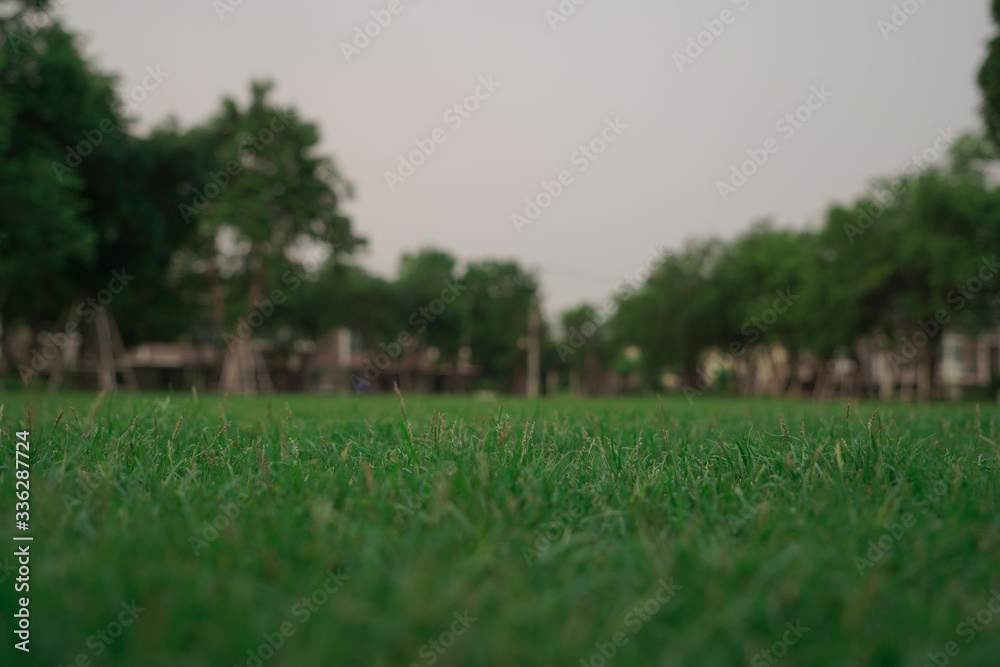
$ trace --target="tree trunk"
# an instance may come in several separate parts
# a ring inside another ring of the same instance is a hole
[[[252,263],[252,272],[249,297],[250,296],[251,305],[261,300],[264,292],[265,274],[265,265],[263,257],[253,252],[251,261]]]
[[[784,393],[790,397],[800,397],[802,394],[802,385],[799,372],[800,355],[798,350],[789,351],[788,362],[788,373],[787,382]]]
[[[817,360],[817,371],[815,380],[815,384],[813,388],[813,398],[816,400],[823,400],[827,397],[824,394],[826,388],[828,373],[827,366],[828,362],[824,360]]]
[[[921,348],[918,353],[917,360],[917,399],[923,401],[929,401],[933,396],[933,353],[931,349],[931,343]]]
[[[208,263],[209,267],[206,273],[206,277],[209,283],[209,290],[211,295],[212,307],[212,318],[216,326],[217,332],[225,330],[225,307],[224,290],[214,265],[211,260]]]

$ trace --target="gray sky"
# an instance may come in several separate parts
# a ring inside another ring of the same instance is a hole
[[[400,253],[431,245],[447,249],[463,260],[510,256],[541,272],[547,312],[553,313],[584,300],[602,301],[620,278],[645,263],[650,247],[679,248],[689,237],[731,236],[763,216],[794,226],[818,225],[828,204],[857,197],[872,178],[896,174],[910,157],[932,146],[940,129],[969,130],[979,127],[976,75],[992,31],[987,0],[869,1],[722,0],[675,2],[643,0],[513,0],[367,0],[323,3],[315,0],[193,0],[69,0],[59,12],[72,29],[87,36],[84,48],[101,68],[119,73],[123,92],[140,83],[150,65],[170,74],[134,109],[143,129],[173,113],[186,125],[202,121],[216,110],[223,94],[246,100],[249,79],[268,77],[278,82],[274,97],[320,125],[324,148],[358,189],[348,208],[356,228],[371,244],[361,263],[380,274],[393,275]],[[392,192],[384,175],[439,127],[446,140]],[[773,137],[768,161],[724,203],[716,183]],[[518,231],[511,219],[565,170],[568,184],[535,221]],[[391,4],[400,12],[348,63],[341,45]],[[674,56],[720,15],[729,22],[710,25],[719,33],[681,73]],[[824,86],[832,94],[798,127],[775,125]],[[476,92],[481,76],[501,84],[464,119],[447,110]],[[608,119],[621,119],[612,144],[592,161],[576,151],[600,137]],[[889,32],[895,3],[919,7],[897,30]],[[557,24],[552,17],[561,5],[575,7],[575,13]]]

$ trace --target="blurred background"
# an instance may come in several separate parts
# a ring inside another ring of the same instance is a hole
[[[1000,122],[1000,61],[995,43],[1000,2],[848,1],[827,5],[750,0],[674,3],[591,0],[483,2],[387,0],[327,4],[231,0],[154,2],[0,0],[0,378],[4,392],[66,387],[261,392],[369,393],[389,390],[603,395],[632,392],[731,393],[995,400],[1000,385],[1000,205],[996,151]]]

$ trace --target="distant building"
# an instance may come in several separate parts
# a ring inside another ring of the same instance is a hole
[[[328,393],[362,393],[391,391],[395,382],[404,391],[416,393],[464,393],[474,390],[479,369],[468,363],[469,351],[464,351],[455,362],[441,360],[437,350],[414,344],[394,356],[381,349],[367,350],[361,336],[347,329],[339,329],[318,342],[299,340],[278,355],[268,341],[250,341],[260,362],[254,372],[266,372],[268,381],[264,386],[278,391]],[[129,351],[125,363],[134,371],[140,388],[151,389],[194,386],[209,390],[220,390],[227,350],[214,347],[183,344],[151,343],[138,346]],[[245,391],[254,391],[252,382]]]
[[[1000,331],[982,333],[974,336],[952,331],[945,331],[934,337],[912,336],[909,343],[890,349],[884,336],[859,339],[853,355],[844,349],[829,360],[819,360],[805,354],[795,358],[781,345],[754,347],[737,359],[718,350],[711,350],[702,357],[702,374],[713,386],[723,382],[725,387],[746,395],[806,394],[819,398],[833,398],[845,396],[869,396],[884,399],[943,399],[958,400],[975,391],[993,400],[1000,389]]]

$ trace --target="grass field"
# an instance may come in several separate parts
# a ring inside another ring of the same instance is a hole
[[[706,399],[547,400],[405,397],[406,419],[396,398],[236,397],[176,395],[6,395],[0,425],[0,612],[3,665],[247,666],[572,665],[990,665],[1000,664],[1000,412],[995,406],[894,404],[881,406],[834,404]],[[30,536],[30,654],[12,649],[18,594],[14,535]],[[14,530],[16,431],[30,431],[30,530]]]

